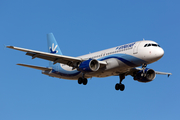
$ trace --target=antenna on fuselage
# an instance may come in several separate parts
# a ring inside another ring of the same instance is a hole
[[[145,41],[144,37],[143,40],[144,41]]]

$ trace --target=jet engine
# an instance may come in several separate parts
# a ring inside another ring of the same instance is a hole
[[[145,68],[147,69],[139,71],[135,74],[134,79],[135,80],[136,80],[140,82],[145,82],[143,83],[148,82],[149,82],[155,79],[156,75],[155,71],[152,69]]]
[[[100,66],[100,64],[97,60],[93,59],[89,59],[89,60],[84,61],[79,64],[78,70],[84,72],[94,72],[98,70]]]

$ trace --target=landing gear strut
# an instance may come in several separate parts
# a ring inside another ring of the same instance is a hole
[[[141,75],[142,77],[146,77],[145,71],[147,64],[145,62],[143,65],[142,63],[142,67],[143,73]]]
[[[123,80],[124,78],[125,80],[125,74],[120,74],[119,76],[120,78],[120,83],[118,83],[115,85],[115,89],[118,90],[123,91],[125,89],[125,85],[121,83]]]
[[[88,81],[87,78],[84,78],[84,73],[83,76],[78,79],[78,84],[81,84],[86,85]]]

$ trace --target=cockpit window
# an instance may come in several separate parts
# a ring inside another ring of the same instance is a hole
[[[152,44],[152,46],[159,46],[156,44]]]
[[[148,47],[152,45],[150,44],[148,44]]]
[[[153,44],[149,43],[150,44],[145,44],[144,47],[154,46],[155,47],[161,47],[157,44]]]

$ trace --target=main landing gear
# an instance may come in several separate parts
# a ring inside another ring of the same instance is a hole
[[[88,79],[84,78],[80,77],[78,80],[78,84],[81,84],[86,85],[88,81],[86,80]]]
[[[115,86],[116,91],[117,90],[124,91],[125,87],[125,85],[121,83],[124,78],[125,80],[125,74],[121,74],[119,75],[120,81],[120,83],[117,83]]]
[[[84,78],[84,73],[83,76],[78,79],[78,84],[81,84],[86,85],[88,81],[87,78]]]

